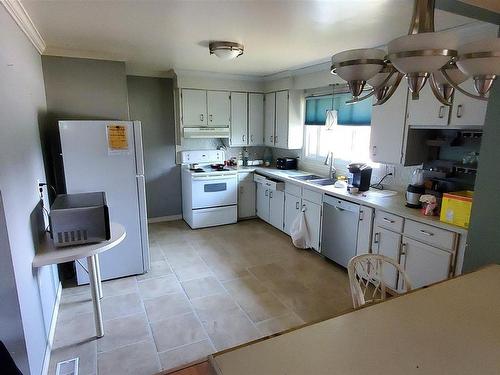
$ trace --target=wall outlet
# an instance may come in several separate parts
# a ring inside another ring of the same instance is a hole
[[[385,167],[385,174],[393,173],[392,174],[391,176],[387,176],[383,182],[383,184],[390,185],[391,185],[395,184],[396,178],[396,169],[394,165],[390,165],[386,164]]]

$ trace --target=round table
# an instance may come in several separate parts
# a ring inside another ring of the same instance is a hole
[[[86,258],[87,262],[94,313],[96,332],[96,336],[101,338],[104,334],[104,330],[100,300],[102,297],[102,291],[101,278],[99,264],[99,254],[116,246],[123,241],[126,236],[125,228],[119,223],[112,222],[110,225],[111,237],[109,240],[96,243],[80,245],[60,247],[56,247],[48,232],[40,243],[32,262],[32,266],[36,268],[48,265],[59,264]]]

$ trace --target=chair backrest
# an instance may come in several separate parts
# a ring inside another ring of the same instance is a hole
[[[377,302],[385,299],[388,288],[397,293],[405,293],[412,289],[410,281],[406,273],[398,263],[392,259],[382,255],[374,254],[363,254],[352,258],[348,264],[348,271],[352,298],[354,309],[367,303]],[[389,285],[388,278],[392,281]],[[392,285],[397,285],[396,289]]]

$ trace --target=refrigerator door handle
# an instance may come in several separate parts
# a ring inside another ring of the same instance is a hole
[[[138,175],[136,176],[139,207],[139,216],[142,247],[143,262],[144,272],[149,271],[150,267],[149,241],[148,236],[147,211],[146,202],[145,179],[143,175]]]
[[[144,161],[143,154],[142,131],[142,125],[140,121],[133,121],[133,129],[135,149],[136,161],[136,171],[137,175],[144,175]]]

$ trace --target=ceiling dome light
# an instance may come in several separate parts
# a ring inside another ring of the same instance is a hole
[[[459,69],[465,74],[473,77],[475,88],[480,96],[485,96],[489,90],[496,76],[500,74],[500,38],[492,38],[465,44],[458,49],[458,57],[456,63]]]
[[[376,75],[384,66],[385,51],[380,49],[353,49],[332,55],[332,61],[331,72],[348,82],[349,88],[353,97],[357,98],[361,93],[366,83],[366,81]]]
[[[223,60],[231,60],[236,58],[243,54],[244,50],[243,45],[235,42],[221,41],[210,42],[209,46],[210,54],[214,54],[218,57]]]
[[[457,55],[456,47],[457,43],[455,36],[449,33],[427,32],[428,33],[413,34],[400,37],[388,43],[388,58],[398,70],[406,75],[407,81],[414,98],[418,98],[418,94],[420,90],[424,85],[431,72],[437,71]]]

